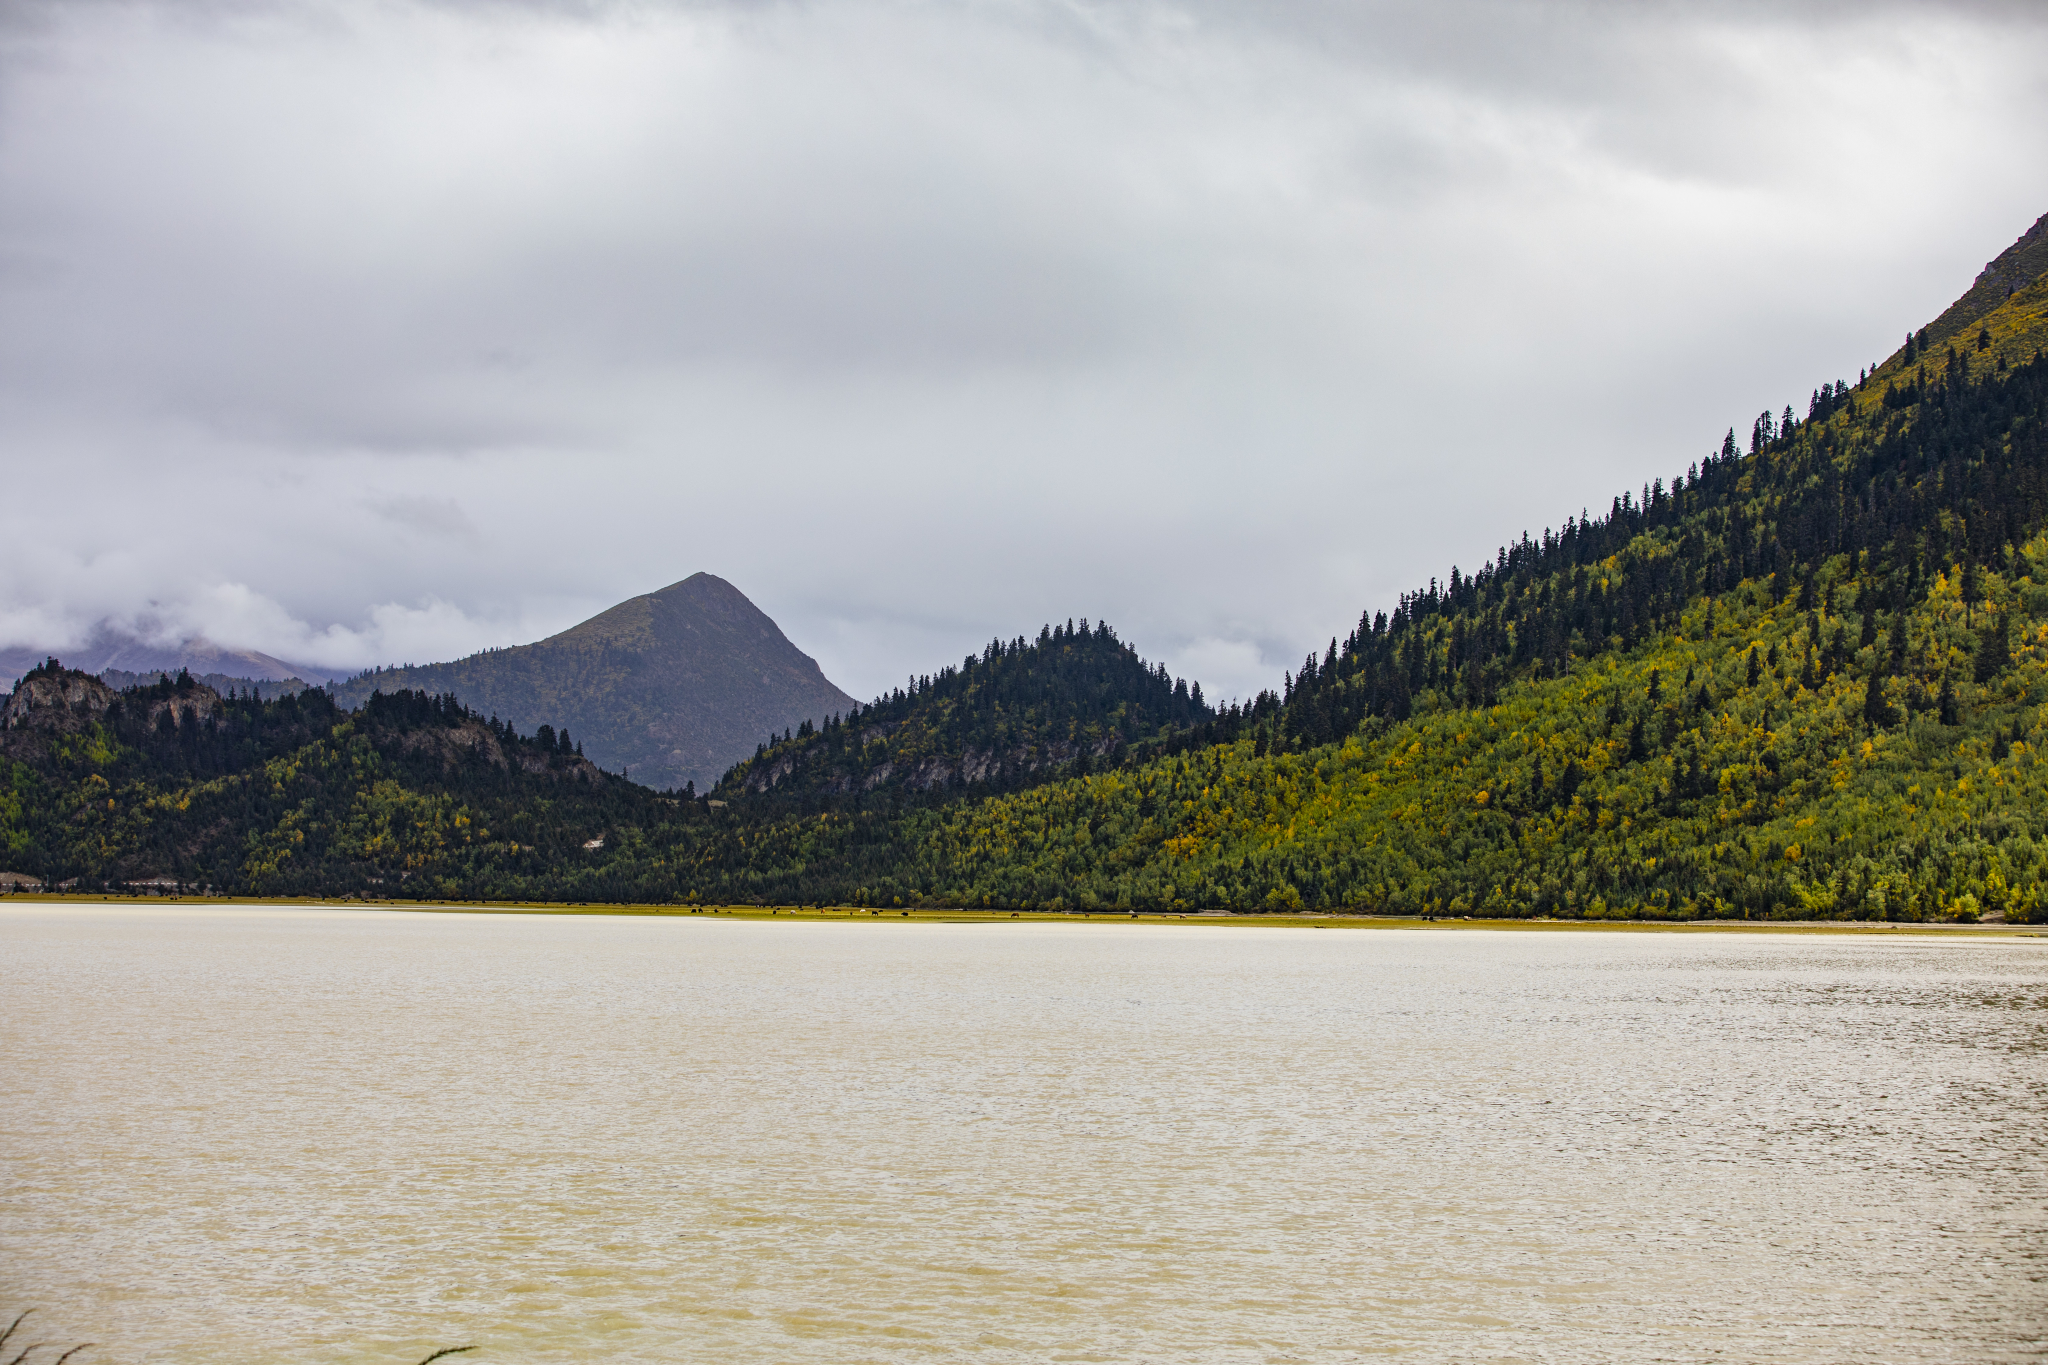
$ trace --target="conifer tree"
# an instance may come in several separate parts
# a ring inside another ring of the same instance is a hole
[[[1883,692],[1883,676],[1881,670],[1873,669],[1868,679],[1862,710],[1863,719],[1874,728],[1887,728],[1894,722],[1893,710],[1886,701]]]
[[[1995,626],[1982,632],[1975,662],[1975,679],[1980,684],[1988,682],[2011,666],[2011,657],[2007,614],[2001,612],[1997,617]]]

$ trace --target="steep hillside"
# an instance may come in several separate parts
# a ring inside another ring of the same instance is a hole
[[[1916,339],[1940,346],[1961,337],[1965,343],[1972,339],[1962,334],[1999,311],[2008,300],[2048,273],[2048,214],[2044,214],[2011,246],[1987,264],[1969,289],[1924,330],[1924,336]]]
[[[774,623],[727,581],[702,572],[663,590],[628,600],[560,634],[528,646],[488,651],[451,663],[374,671],[331,689],[343,706],[360,705],[374,691],[414,690],[455,696],[474,709],[529,731],[543,723],[569,730],[594,762],[650,787],[708,786],[773,733],[850,709],[854,700],[824,678],[815,661],[795,648]]]
[[[882,790],[913,793],[1006,790],[1124,758],[1125,747],[1198,725],[1212,717],[1198,686],[1171,679],[1163,666],[1149,666],[1103,622],[1093,626],[1044,626],[1035,642],[998,640],[964,661],[815,727],[806,722],[729,771],[718,789],[719,796],[834,799]]]

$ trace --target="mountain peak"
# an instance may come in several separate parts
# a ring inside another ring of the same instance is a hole
[[[358,704],[374,690],[414,689],[455,695],[469,705],[529,730],[543,723],[569,728],[593,761],[654,786],[709,785],[771,733],[851,708],[855,700],[827,680],[814,659],[797,649],[774,622],[729,581],[702,571],[661,589],[629,599],[535,644],[480,653],[455,662],[361,674],[335,689],[343,704]]]

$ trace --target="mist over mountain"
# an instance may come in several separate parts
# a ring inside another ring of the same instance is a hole
[[[471,708],[529,732],[544,724],[569,731],[590,761],[652,787],[708,786],[771,735],[851,709],[855,700],[825,678],[816,661],[792,644],[776,624],[732,584],[709,573],[699,573],[666,588],[627,600],[566,631],[529,645],[485,651],[454,662],[374,670],[337,683],[330,690],[341,706],[361,706],[373,692],[408,690],[454,695]]]
[[[157,674],[175,675],[183,669],[196,677],[207,675],[264,682],[317,681],[326,678],[328,671],[290,663],[256,650],[222,647],[200,636],[174,644],[156,644],[111,624],[102,624],[80,645],[68,647],[12,647],[0,651],[0,676],[12,682],[54,655],[67,667],[97,675],[110,670],[154,679]]]

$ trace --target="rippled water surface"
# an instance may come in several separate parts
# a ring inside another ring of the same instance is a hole
[[[2048,943],[1600,933],[1327,931],[1235,926],[844,923],[11,906],[0,909],[6,995],[0,1014],[0,1306],[40,1304],[45,1334],[97,1340],[96,1362],[415,1362],[430,1346],[477,1343],[488,1362],[1248,1361],[1993,1361],[2048,1358]]]

